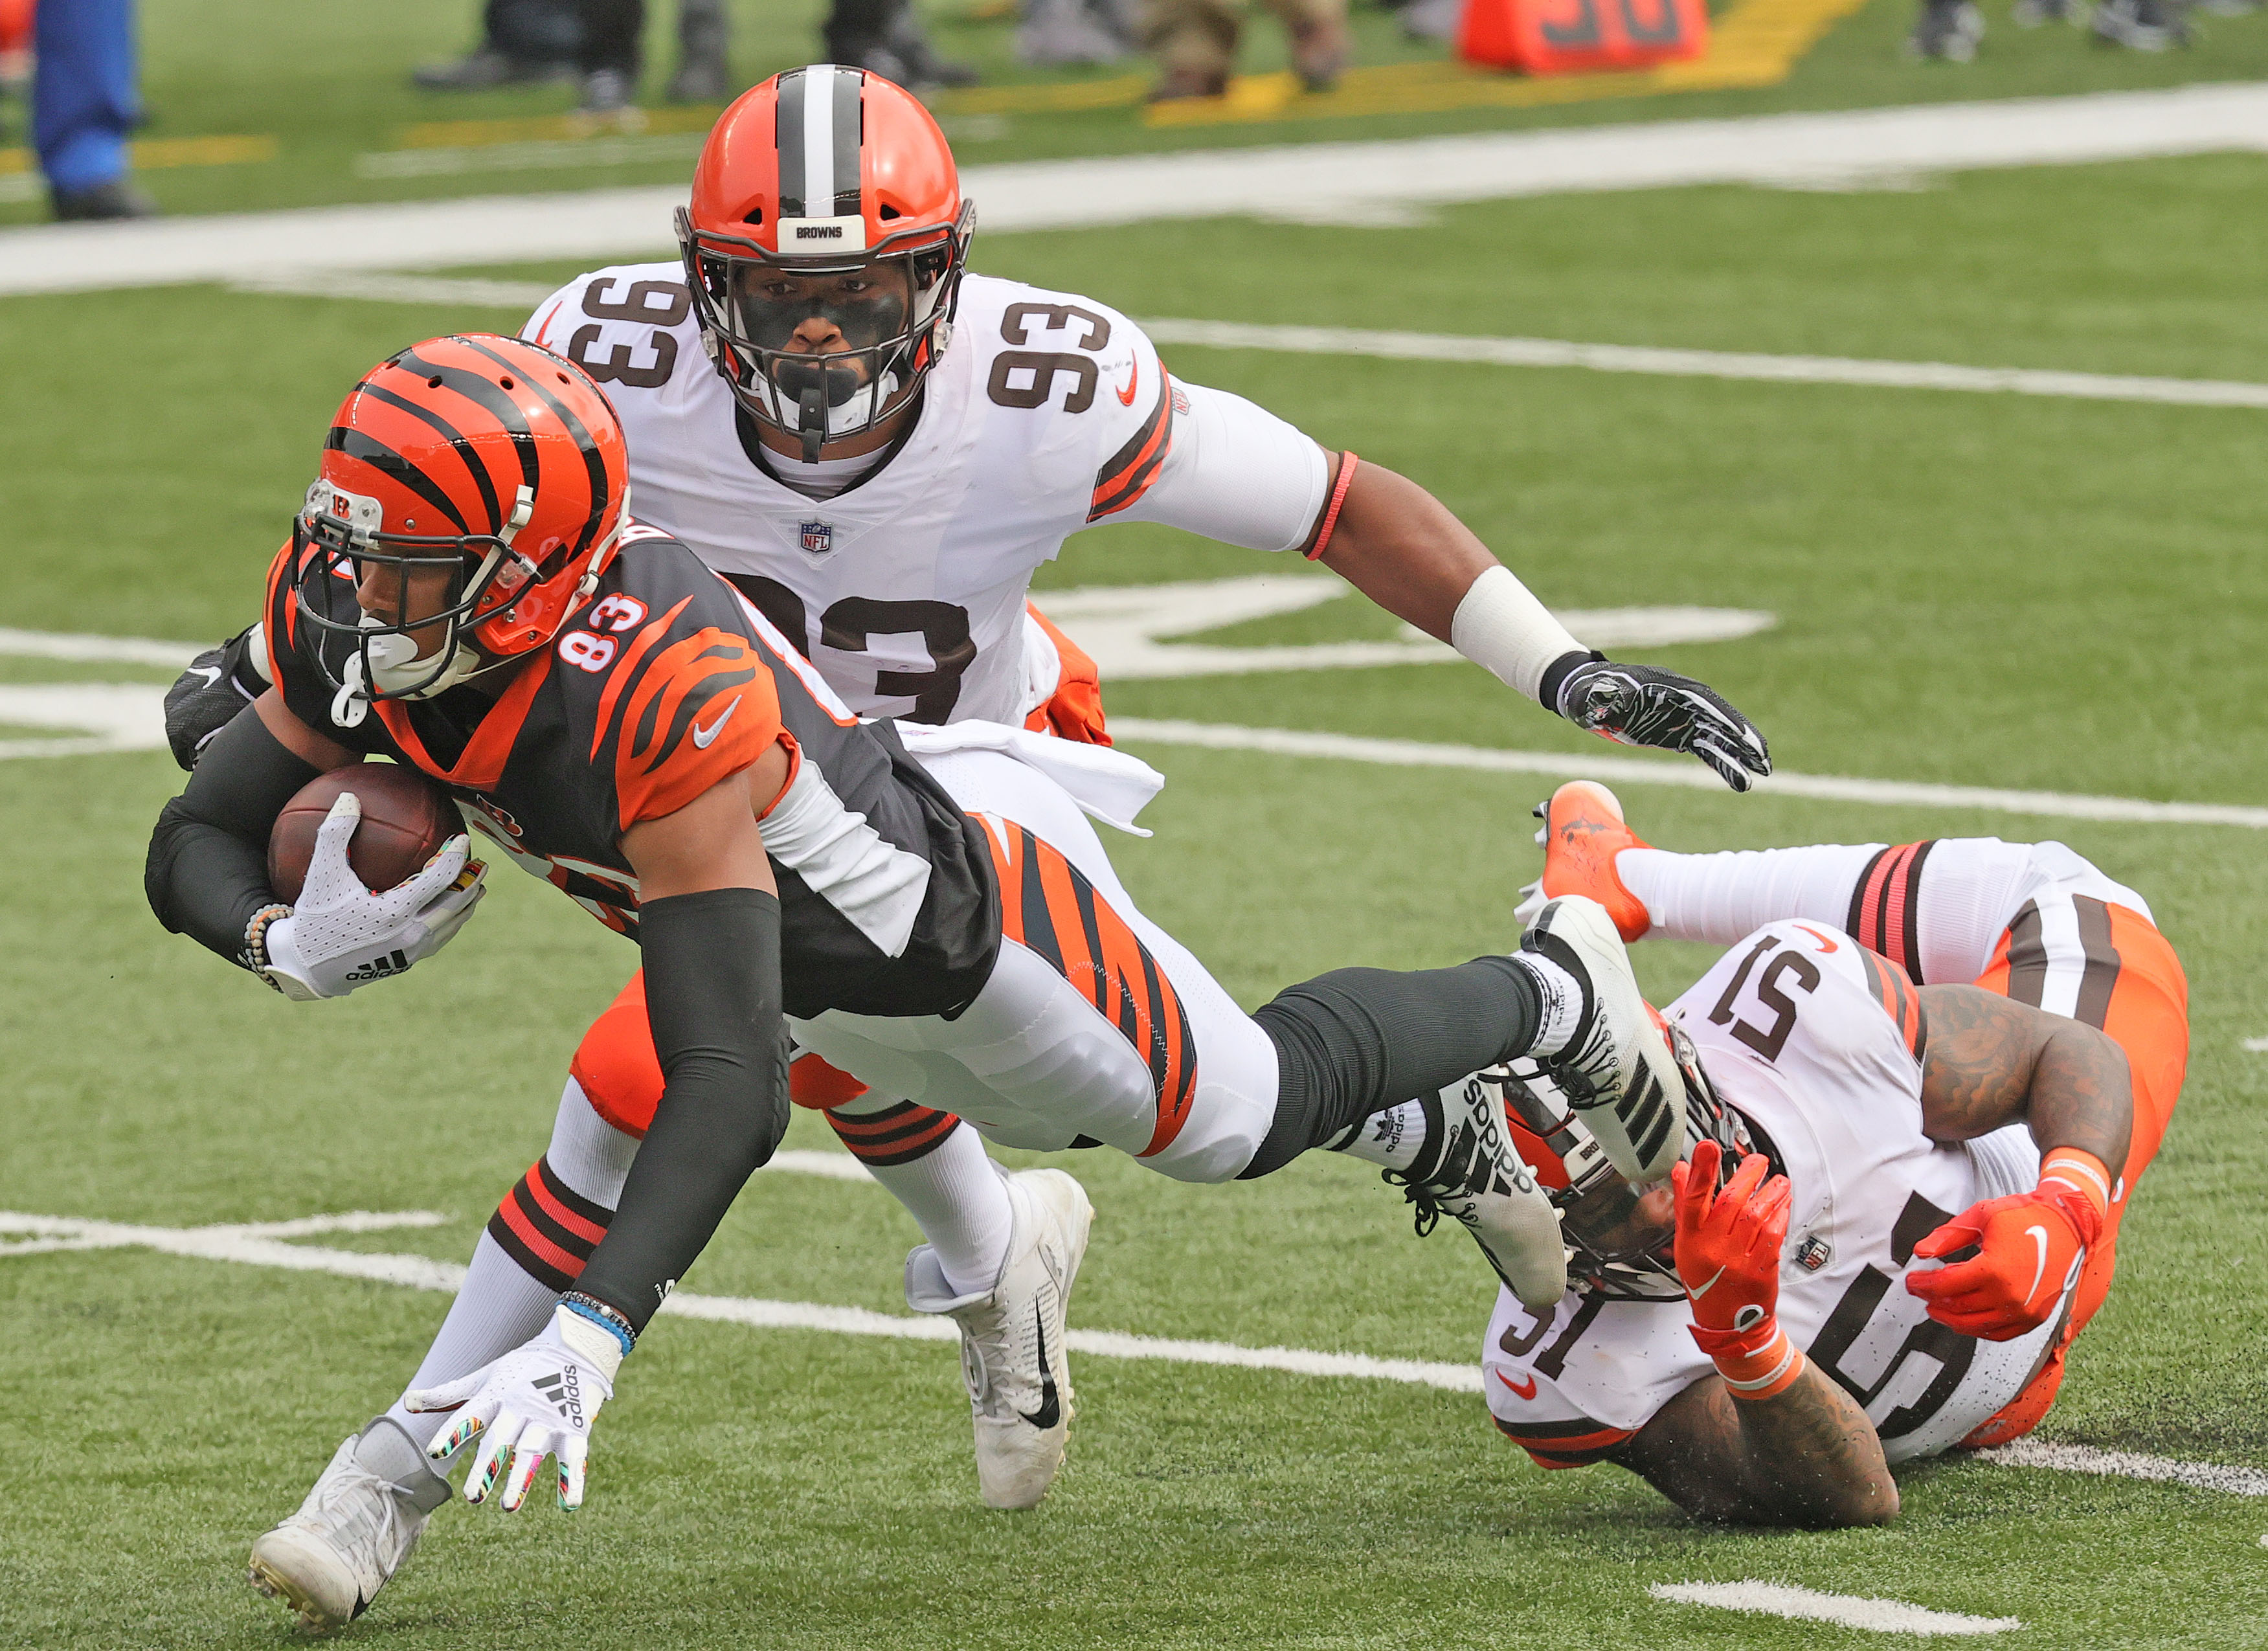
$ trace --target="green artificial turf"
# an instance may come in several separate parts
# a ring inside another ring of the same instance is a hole
[[[1700,1527],[1612,1468],[1545,1475],[1496,1439],[1474,1397],[1393,1383],[1081,1357],[1071,1465],[1042,1510],[1010,1518],[978,1507],[950,1346],[660,1320],[601,1422],[585,1512],[448,1513],[352,1639],[394,1646],[1859,1646],[1858,1633],[1655,1603],[1649,1583],[1755,1578],[2024,1621],[2022,1646],[2257,1645],[2268,1602],[2268,1505],[2200,1490],[1958,1463],[1904,1470],[1904,1517],[1882,1531],[1780,1535]],[[1798,770],[2259,804],[2268,768],[2257,549],[2258,413],[1174,350],[1175,372],[1239,391],[1439,490],[1556,603],[1703,602],[1773,610],[1774,630],[1652,655],[1724,687]],[[572,1042],[633,966],[633,952],[533,881],[504,873],[477,925],[416,977],[325,1006],[288,1006],[152,922],[138,882],[148,825],[180,778],[162,752],[0,763],[0,1210],[175,1226],[426,1208],[447,1223],[313,1242],[460,1261],[497,1197],[541,1147]],[[1459,208],[1428,238],[1241,225],[1201,260],[1178,230],[981,239],[977,265],[1152,313],[2268,379],[2256,291],[2268,162],[2213,158],[1964,179],[1913,195],[1694,191]],[[394,1397],[446,1306],[438,1294],[113,1249],[0,1257],[0,1646],[276,1646],[291,1635],[239,1577],[247,1540],[291,1508],[338,1439]],[[515,315],[177,289],[0,304],[4,623],[26,629],[210,640],[244,621],[336,400],[369,361],[423,333]],[[2121,1283],[2081,1342],[2045,1437],[2262,1467],[2268,1063],[2256,974],[2268,933],[2262,834],[1628,787],[1633,824],[1662,846],[1697,849],[1972,833],[2058,837],[2146,895],[2189,965],[2195,1041],[2183,1110],[2123,1233]],[[1147,912],[1193,947],[1242,1001],[1341,962],[1425,965],[1509,944],[1511,907],[1536,867],[1526,810],[1551,781],[1136,746],[1172,783],[1114,859]],[[1410,1238],[1399,1196],[1346,1161],[1304,1162],[1262,1183],[1189,1188],[1099,1152],[1069,1158],[1100,1211],[1074,1326],[1461,1362],[1473,1358],[1493,1287],[1462,1237]],[[1447,666],[1118,684],[1112,711],[1579,752],[1596,750],[1466,667]],[[744,1195],[688,1289],[895,1311],[910,1221],[873,1189],[770,1172]],[[1268,560],[1132,527],[1082,535],[1042,582],[1056,586],[1249,573]],[[1247,642],[1392,633],[1351,601],[1237,632]],[[8,658],[0,682],[163,680],[160,670]],[[1699,972],[1704,948],[1648,943],[1636,956],[1657,1001]],[[830,1144],[803,1117],[790,1145]]]

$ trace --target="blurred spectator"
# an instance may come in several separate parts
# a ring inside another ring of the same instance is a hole
[[[421,66],[413,72],[413,83],[423,89],[437,91],[477,91],[501,85],[564,79],[575,75],[581,32],[576,0],[486,0],[482,12],[483,39],[461,60]]]
[[[32,136],[57,220],[121,219],[151,216],[158,208],[129,179],[128,133],[142,120],[136,79],[134,0],[48,0],[35,11],[32,85]]]
[[[1151,101],[1222,96],[1233,71],[1241,31],[1241,0],[1151,0],[1145,42],[1160,60],[1161,77],[1150,94]],[[1291,66],[1308,92],[1325,92],[1336,85],[1351,56],[1346,0],[1265,0],[1291,33]]]
[[[1926,0],[1907,47],[1908,55],[1919,59],[1938,59],[1965,63],[1972,61],[1986,27],[1981,12],[1971,0]]]
[[[2104,0],[2093,10],[2091,31],[2099,42],[2146,52],[2161,52],[2190,44],[2191,36],[2181,0]]]
[[[1035,66],[1113,63],[1132,55],[1138,46],[1139,26],[1130,0],[1026,0],[1018,32],[1017,50],[1020,61]]]
[[[908,0],[835,0],[822,31],[829,62],[863,68],[915,91],[972,84],[977,77],[975,70],[938,58]],[[631,108],[639,77],[645,0],[579,0],[584,117],[622,119]],[[673,96],[704,74],[720,99],[733,91],[724,57],[725,24],[721,0],[680,0],[679,20],[683,62],[672,86]]]

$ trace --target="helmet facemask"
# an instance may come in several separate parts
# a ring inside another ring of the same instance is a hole
[[[739,402],[759,424],[798,439],[805,463],[818,462],[821,446],[867,434],[907,404],[946,343],[973,219],[973,208],[964,205],[959,222],[940,237],[935,229],[910,232],[905,247],[887,240],[873,251],[854,256],[791,257],[768,253],[753,240],[696,232],[682,209],[678,222],[688,273],[707,350]],[[838,334],[843,347],[823,351],[792,347],[800,328],[815,317],[822,337]]]
[[[469,639],[468,632],[512,607],[529,586],[543,579],[542,570],[511,545],[533,512],[533,490],[521,486],[506,524],[497,534],[419,535],[384,532],[382,503],[318,479],[294,523],[292,551],[297,613],[310,628],[307,652],[337,694],[331,715],[341,727],[357,726],[373,701],[430,698],[497,664]],[[328,580],[344,579],[360,589],[367,570],[374,565],[391,574],[392,618],[364,611],[352,625],[330,616]],[[413,578],[437,573],[445,576],[437,609],[423,613],[411,612]],[[321,644],[334,635],[352,638],[342,667],[334,672]],[[423,645],[438,630],[438,642],[428,653]]]
[[[1577,1109],[1570,1105],[1539,1062],[1520,1061],[1505,1072],[1505,1096],[1513,1120],[1557,1155],[1565,1172],[1565,1185],[1550,1190],[1570,1250],[1570,1273],[1580,1288],[1612,1300],[1683,1301],[1686,1294],[1675,1265],[1672,1235],[1640,1216],[1639,1203],[1652,1187],[1632,1188],[1616,1172]],[[1690,1036],[1675,1021],[1664,1020],[1660,1023],[1683,1080],[1689,1144],[1714,1139],[1723,1149],[1719,1182],[1728,1181],[1743,1156],[1757,1149],[1747,1121],[1717,1095]]]

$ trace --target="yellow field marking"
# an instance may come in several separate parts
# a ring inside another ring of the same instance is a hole
[[[405,129],[401,141],[405,148],[484,147],[526,140],[573,138],[615,135],[615,128],[595,129],[591,118],[563,114],[550,116],[423,122]],[[636,132],[657,135],[708,130],[721,113],[723,106],[694,106],[652,110],[637,110]]]
[[[1330,93],[1307,94],[1290,72],[1238,77],[1223,97],[1149,105],[1141,111],[1144,124],[1159,129],[1489,107],[1534,107],[1603,99],[1772,85],[1785,79],[1830,27],[1862,6],[1867,0],[1745,0],[1713,25],[1710,50],[1704,57],[1649,70],[1545,77],[1516,76],[1447,60],[1351,70]],[[939,114],[1020,114],[1073,112],[1138,107],[1151,86],[1147,77],[1134,75],[1086,81],[958,91],[941,94],[934,104]]]
[[[129,145],[132,166],[140,170],[195,166],[212,166],[262,162],[276,158],[279,141],[272,135],[235,135],[144,140]],[[33,170],[37,162],[28,149],[0,149],[0,175],[21,174]]]

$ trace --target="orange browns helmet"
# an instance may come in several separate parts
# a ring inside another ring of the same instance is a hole
[[[342,402],[327,439],[320,473],[293,527],[294,594],[307,651],[340,694],[332,714],[345,727],[360,722],[372,699],[429,697],[502,660],[548,644],[597,584],[628,520],[626,452],[618,418],[602,392],[579,366],[546,349],[515,338],[475,334],[425,340],[373,366]],[[361,578],[372,564],[395,573],[392,618],[364,613],[358,627],[335,620],[317,581]],[[449,577],[439,613],[407,608],[412,574],[438,570]],[[338,632],[353,638],[342,671],[333,672],[321,642]],[[419,646],[440,625],[438,648]]]
[[[1584,1290],[1617,1300],[1682,1301],[1686,1295],[1666,1235],[1651,1246],[1625,1236],[1647,1230],[1647,1223],[1625,1227],[1643,1194],[1620,1180],[1588,1127],[1537,1062],[1524,1060],[1489,1076],[1501,1081],[1512,1143],[1562,1213],[1562,1231],[1571,1254],[1569,1273]],[[1769,1141],[1718,1095],[1702,1066],[1697,1050],[1683,1028],[1648,1006],[1655,1023],[1664,1034],[1684,1082],[1689,1157],[1693,1141],[1715,1139],[1723,1150],[1719,1181],[1728,1181],[1744,1154],[1760,1150],[1778,1160]]]
[[[858,69],[820,63],[784,72],[742,94],[712,128],[696,167],[690,203],[676,214],[678,233],[707,351],[741,406],[760,423],[799,438],[806,461],[816,461],[821,444],[864,433],[909,400],[946,346],[975,216],[961,196],[952,151],[931,114],[903,88]]]

